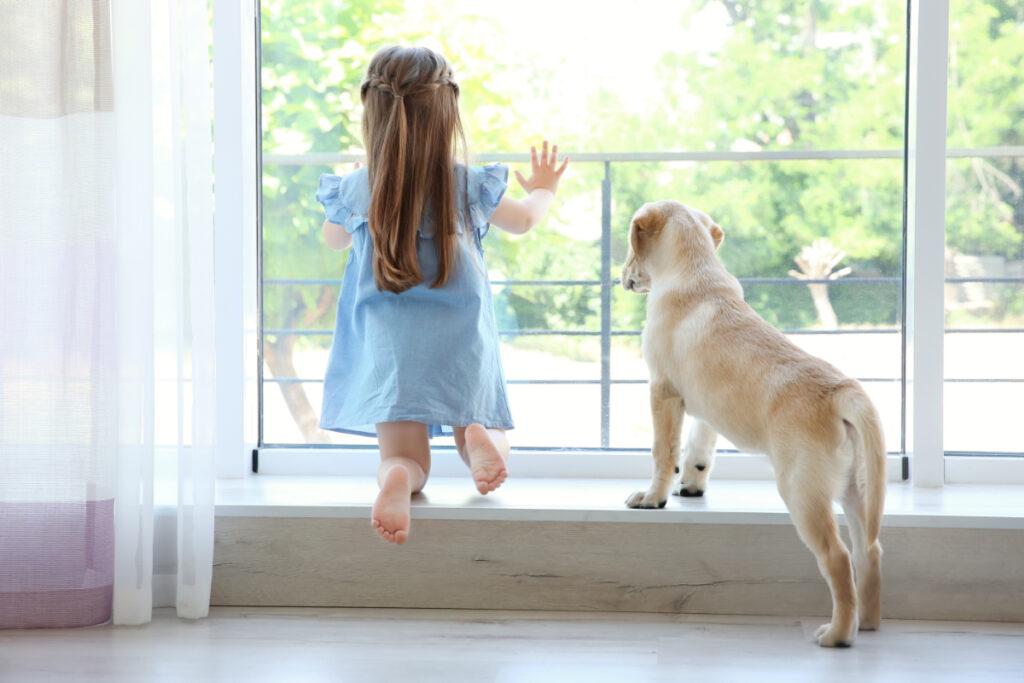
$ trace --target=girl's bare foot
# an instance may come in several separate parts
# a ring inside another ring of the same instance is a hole
[[[379,535],[387,541],[399,545],[404,544],[408,538],[410,525],[411,491],[409,471],[401,465],[395,465],[385,473],[378,496],[372,508],[372,524]]]
[[[504,456],[495,444],[487,430],[481,424],[473,424],[466,427],[465,432],[465,447],[468,457],[472,475],[478,491],[482,494],[486,494],[498,488],[505,480],[507,476],[507,470]]]

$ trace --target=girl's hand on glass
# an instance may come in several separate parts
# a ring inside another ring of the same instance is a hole
[[[548,147],[548,141],[544,139],[540,159],[535,146],[531,146],[531,152],[532,170],[530,178],[525,178],[517,169],[515,173],[516,179],[528,194],[536,189],[544,189],[555,193],[559,181],[569,162],[568,156],[564,158],[561,166],[557,166],[557,145],[553,145],[549,156]]]

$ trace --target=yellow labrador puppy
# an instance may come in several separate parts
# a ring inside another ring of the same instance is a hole
[[[681,426],[685,410],[696,420],[687,440],[678,494],[703,495],[710,471],[717,432],[743,450],[767,453],[775,470],[778,488],[802,540],[816,556],[820,570],[830,586],[833,604],[831,622],[819,628],[815,635],[821,646],[850,646],[858,629],[873,630],[879,626],[881,606],[881,547],[878,540],[886,486],[884,440],[876,410],[860,384],[826,362],[803,351],[756,314],[744,300],[740,283],[724,269],[715,252],[724,237],[721,228],[703,213],[673,200],[645,204],[632,218],[630,248],[621,282],[627,290],[649,293],[642,350],[650,372],[650,396],[654,434],[654,474],[649,490],[634,493],[626,502],[631,508],[659,508],[665,506],[678,464]],[[853,546],[853,561],[838,532],[832,501],[838,499],[845,513]]]

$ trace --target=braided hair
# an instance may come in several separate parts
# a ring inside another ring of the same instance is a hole
[[[438,265],[437,276],[431,287],[444,287],[450,276],[457,256],[456,153],[460,146],[464,157],[466,145],[458,109],[459,88],[444,57],[426,48],[391,46],[379,50],[372,59],[360,91],[364,106],[363,135],[366,148],[371,196],[368,221],[374,244],[373,270],[378,290],[399,293],[423,282],[417,255],[417,233],[425,207],[431,207],[434,221],[434,240]]]

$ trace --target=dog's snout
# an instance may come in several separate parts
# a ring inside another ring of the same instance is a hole
[[[622,282],[623,286],[626,290],[632,291],[635,286],[635,280],[631,277],[625,277]]]

